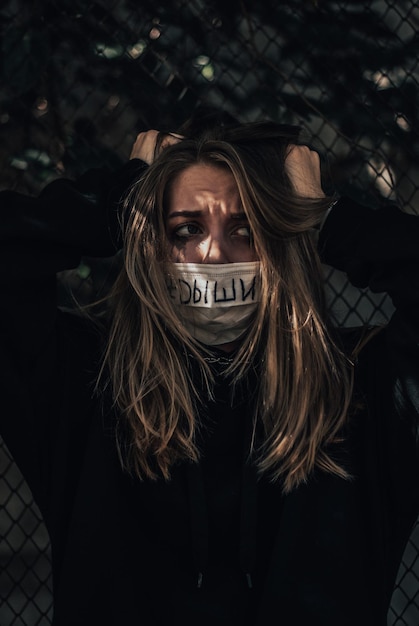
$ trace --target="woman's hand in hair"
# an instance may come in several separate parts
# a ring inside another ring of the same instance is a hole
[[[132,147],[130,159],[138,158],[149,165],[153,163],[155,159],[163,149],[181,140],[183,136],[172,133],[162,133],[155,129],[139,133]]]
[[[297,196],[316,199],[324,197],[325,195],[321,186],[321,179],[320,158],[317,152],[304,145],[292,145],[286,158],[285,164],[285,168],[293,188]]]

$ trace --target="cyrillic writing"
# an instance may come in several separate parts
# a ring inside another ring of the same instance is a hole
[[[221,305],[225,303],[230,305],[256,301],[256,276],[246,278],[235,277],[226,279],[213,281],[197,278],[189,280],[182,278],[171,278],[168,284],[168,288],[171,298],[179,304],[194,306],[210,306],[213,304]]]

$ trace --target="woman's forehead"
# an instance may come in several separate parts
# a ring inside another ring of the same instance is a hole
[[[170,205],[191,201],[195,198],[203,201],[207,200],[223,200],[228,201],[237,196],[238,196],[238,189],[234,178],[231,172],[226,168],[208,164],[194,164],[189,166],[177,175],[170,187],[169,197]]]

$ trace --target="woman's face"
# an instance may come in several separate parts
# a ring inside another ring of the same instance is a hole
[[[258,259],[252,245],[249,225],[241,203],[239,193],[233,177],[229,171],[209,165],[197,164],[190,166],[178,175],[172,184],[169,195],[169,206],[165,218],[166,230],[171,252],[171,261],[176,262],[205,263],[225,263],[254,261]]]

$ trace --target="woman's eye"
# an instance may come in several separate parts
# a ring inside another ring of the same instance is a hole
[[[234,234],[241,237],[246,237],[251,240],[251,233],[250,226],[248,225],[242,225],[235,229]]]
[[[194,235],[198,234],[200,232],[200,228],[196,225],[192,223],[187,223],[181,225],[174,230],[174,236],[178,238],[187,238]]]

